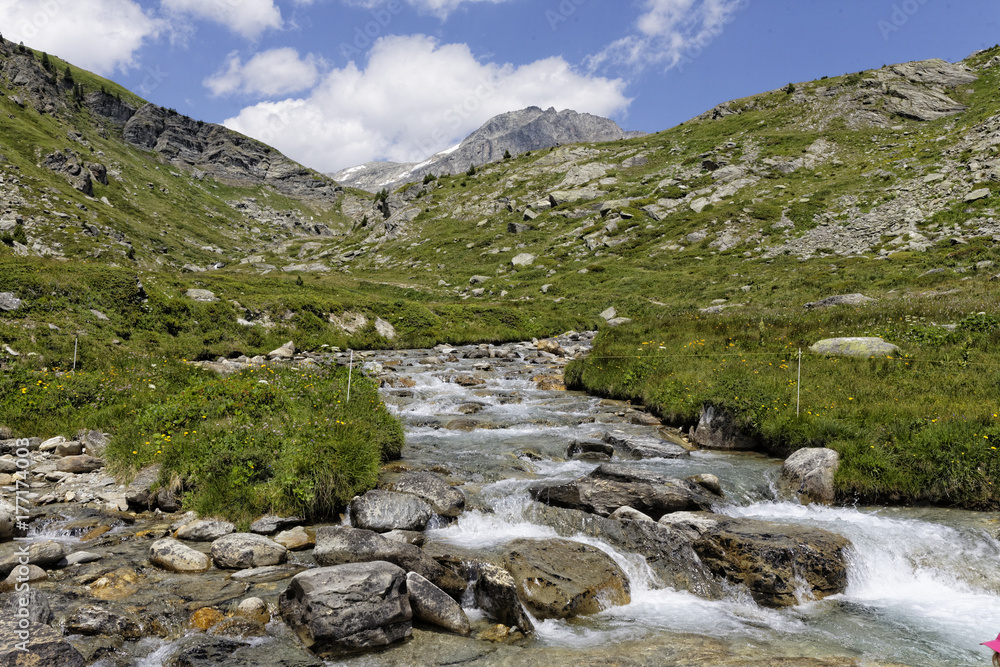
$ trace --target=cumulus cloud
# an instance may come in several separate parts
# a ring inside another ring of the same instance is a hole
[[[725,25],[732,21],[736,13],[748,6],[750,0],[644,0],[643,12],[636,23],[636,33],[617,40],[589,60],[592,70],[607,65],[628,66],[637,69],[655,65],[671,69],[692,60],[717,37],[723,32]]]
[[[229,95],[236,93],[269,97],[294,93],[311,88],[319,80],[319,68],[322,62],[311,53],[302,59],[294,48],[281,48],[258,53],[244,64],[236,53],[230,54],[224,67],[218,72],[204,81],[205,86],[209,88],[215,96]]]
[[[130,0],[92,0],[86,3],[73,0],[0,0],[0,20],[5,38],[54,54],[83,68],[107,75],[116,70],[124,71],[136,65],[135,54],[148,39],[155,38],[164,27],[160,21],[148,15],[137,3]]]
[[[510,1],[511,0],[344,0],[345,4],[352,6],[368,8],[370,9],[385,6],[392,6],[401,7],[404,2],[420,11],[432,14],[443,19],[463,4],[488,2],[493,4],[497,4]]]
[[[624,95],[625,81],[581,74],[559,56],[519,66],[478,62],[466,44],[441,44],[425,35],[383,37],[374,44],[365,69],[352,62],[343,68],[330,71],[308,97],[256,104],[224,122],[228,127],[265,141],[297,160],[326,173],[379,158],[405,162],[418,161],[461,140],[494,115],[530,106],[553,107],[610,116],[625,111],[631,100]]]
[[[191,16],[216,22],[225,26],[234,32],[248,39],[254,39],[268,29],[280,29],[283,24],[280,9],[274,4],[274,0],[161,0],[161,7],[164,12],[178,16]]]

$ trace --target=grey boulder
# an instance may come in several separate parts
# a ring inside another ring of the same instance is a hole
[[[394,530],[423,530],[434,514],[430,505],[418,497],[403,493],[374,489],[354,498],[350,504],[350,517],[352,526],[377,532],[388,532]]]
[[[210,569],[213,560],[207,555],[171,538],[164,538],[154,542],[150,547],[148,556],[151,563],[159,568],[174,572],[200,572]]]
[[[414,572],[410,572],[406,574],[407,592],[414,618],[429,624],[437,626],[462,635],[468,635],[471,630],[469,619],[463,609],[453,598],[422,576]]]
[[[820,340],[808,348],[814,353],[831,356],[846,356],[866,358],[898,355],[902,352],[896,345],[889,343],[878,337],[846,337]]]
[[[250,533],[234,533],[220,538],[214,541],[211,548],[212,557],[217,567],[235,569],[248,569],[280,564],[285,562],[287,555],[287,551],[285,547],[261,535]]]
[[[839,455],[836,451],[826,448],[803,448],[790,455],[783,464],[779,480],[779,488],[782,492],[795,497],[804,503],[813,503],[830,504],[835,500],[834,477],[839,467]]]
[[[175,536],[178,539],[201,542],[212,542],[235,531],[235,526],[231,523],[225,521],[215,520],[206,520],[202,519],[186,524],[176,531]]]
[[[382,647],[410,636],[412,632],[412,613],[408,597],[405,591],[406,574],[404,570],[388,562],[378,562],[345,564],[306,571],[294,576],[279,599],[279,610],[286,623],[293,628],[305,645],[323,658]]]
[[[434,473],[426,472],[413,472],[404,474],[385,485],[386,490],[415,496],[428,503],[436,514],[447,517],[457,517],[464,509],[466,501],[464,493],[459,489],[448,484],[443,477]]]

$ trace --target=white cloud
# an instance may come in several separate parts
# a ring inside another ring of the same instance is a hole
[[[498,4],[512,0],[344,0],[345,4],[352,6],[368,8],[370,9],[387,5],[392,10],[393,6],[400,8],[404,2],[420,11],[435,15],[443,20],[462,4],[488,2],[492,4]]]
[[[265,141],[301,163],[328,172],[376,159],[410,162],[424,158],[459,141],[494,115],[534,105],[574,110],[608,116],[624,111],[630,102],[624,95],[625,81],[580,74],[559,56],[520,66],[479,63],[465,44],[440,45],[431,37],[416,35],[381,38],[372,48],[366,69],[352,63],[328,73],[307,98],[262,103],[243,109],[239,115],[224,122],[228,127]]]
[[[224,25],[234,32],[248,39],[255,39],[268,28],[279,29],[283,24],[280,9],[274,4],[274,0],[161,0],[161,7],[165,12],[176,15],[188,15],[216,22]]]
[[[0,0],[0,22],[5,38],[17,42],[23,41],[27,46],[54,54],[80,67],[106,75],[116,70],[126,70],[136,65],[135,55],[147,39],[155,38],[163,28],[162,23],[146,14],[138,3],[128,0],[92,0],[86,3],[75,0]]]
[[[652,65],[661,65],[668,69],[682,65],[695,59],[714,39],[718,37],[737,12],[747,7],[750,0],[644,0],[644,12],[636,22],[637,34],[630,35],[614,42],[589,60],[592,70],[608,64],[629,66],[638,69]]]
[[[321,61],[311,54],[302,59],[294,48],[281,48],[258,53],[244,64],[235,52],[228,57],[226,67],[204,81],[205,86],[216,96],[238,93],[271,97],[290,94],[311,88],[319,80],[319,68]]]

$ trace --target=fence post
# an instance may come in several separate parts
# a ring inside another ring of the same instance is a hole
[[[351,390],[351,382],[353,366],[353,350],[351,350],[350,362],[349,367],[349,379],[347,391],[347,396],[345,404],[349,403]]]
[[[74,347],[74,353],[72,373],[75,375],[75,369],[77,361],[78,341],[78,337],[76,337]]]
[[[798,350],[798,364],[797,389],[796,414],[798,419],[800,412],[801,380],[801,376],[802,354],[801,347]]]

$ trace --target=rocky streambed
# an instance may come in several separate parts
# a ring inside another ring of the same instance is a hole
[[[171,488],[151,493],[152,470],[125,488],[102,471],[103,434],[29,441],[27,458],[16,454],[23,442],[0,442],[0,481],[9,500],[15,483],[26,485],[31,517],[24,540],[10,541],[16,528],[0,515],[0,577],[7,577],[0,595],[0,664],[67,665],[351,665],[747,665],[976,665],[984,659],[978,643],[995,635],[1000,596],[998,515],[931,509],[844,508],[825,505],[835,458],[826,450],[803,451],[784,464],[753,453],[702,448],[735,441],[723,415],[709,415],[693,435],[669,429],[640,409],[563,390],[560,377],[567,359],[588,352],[590,335],[576,334],[533,343],[364,354],[360,363],[383,383],[384,396],[407,427],[403,459],[386,467],[379,488],[355,499],[342,517],[327,525],[309,525],[293,517],[262,517],[245,533],[226,522],[184,514]],[[28,613],[29,654],[17,651],[19,613]]]

